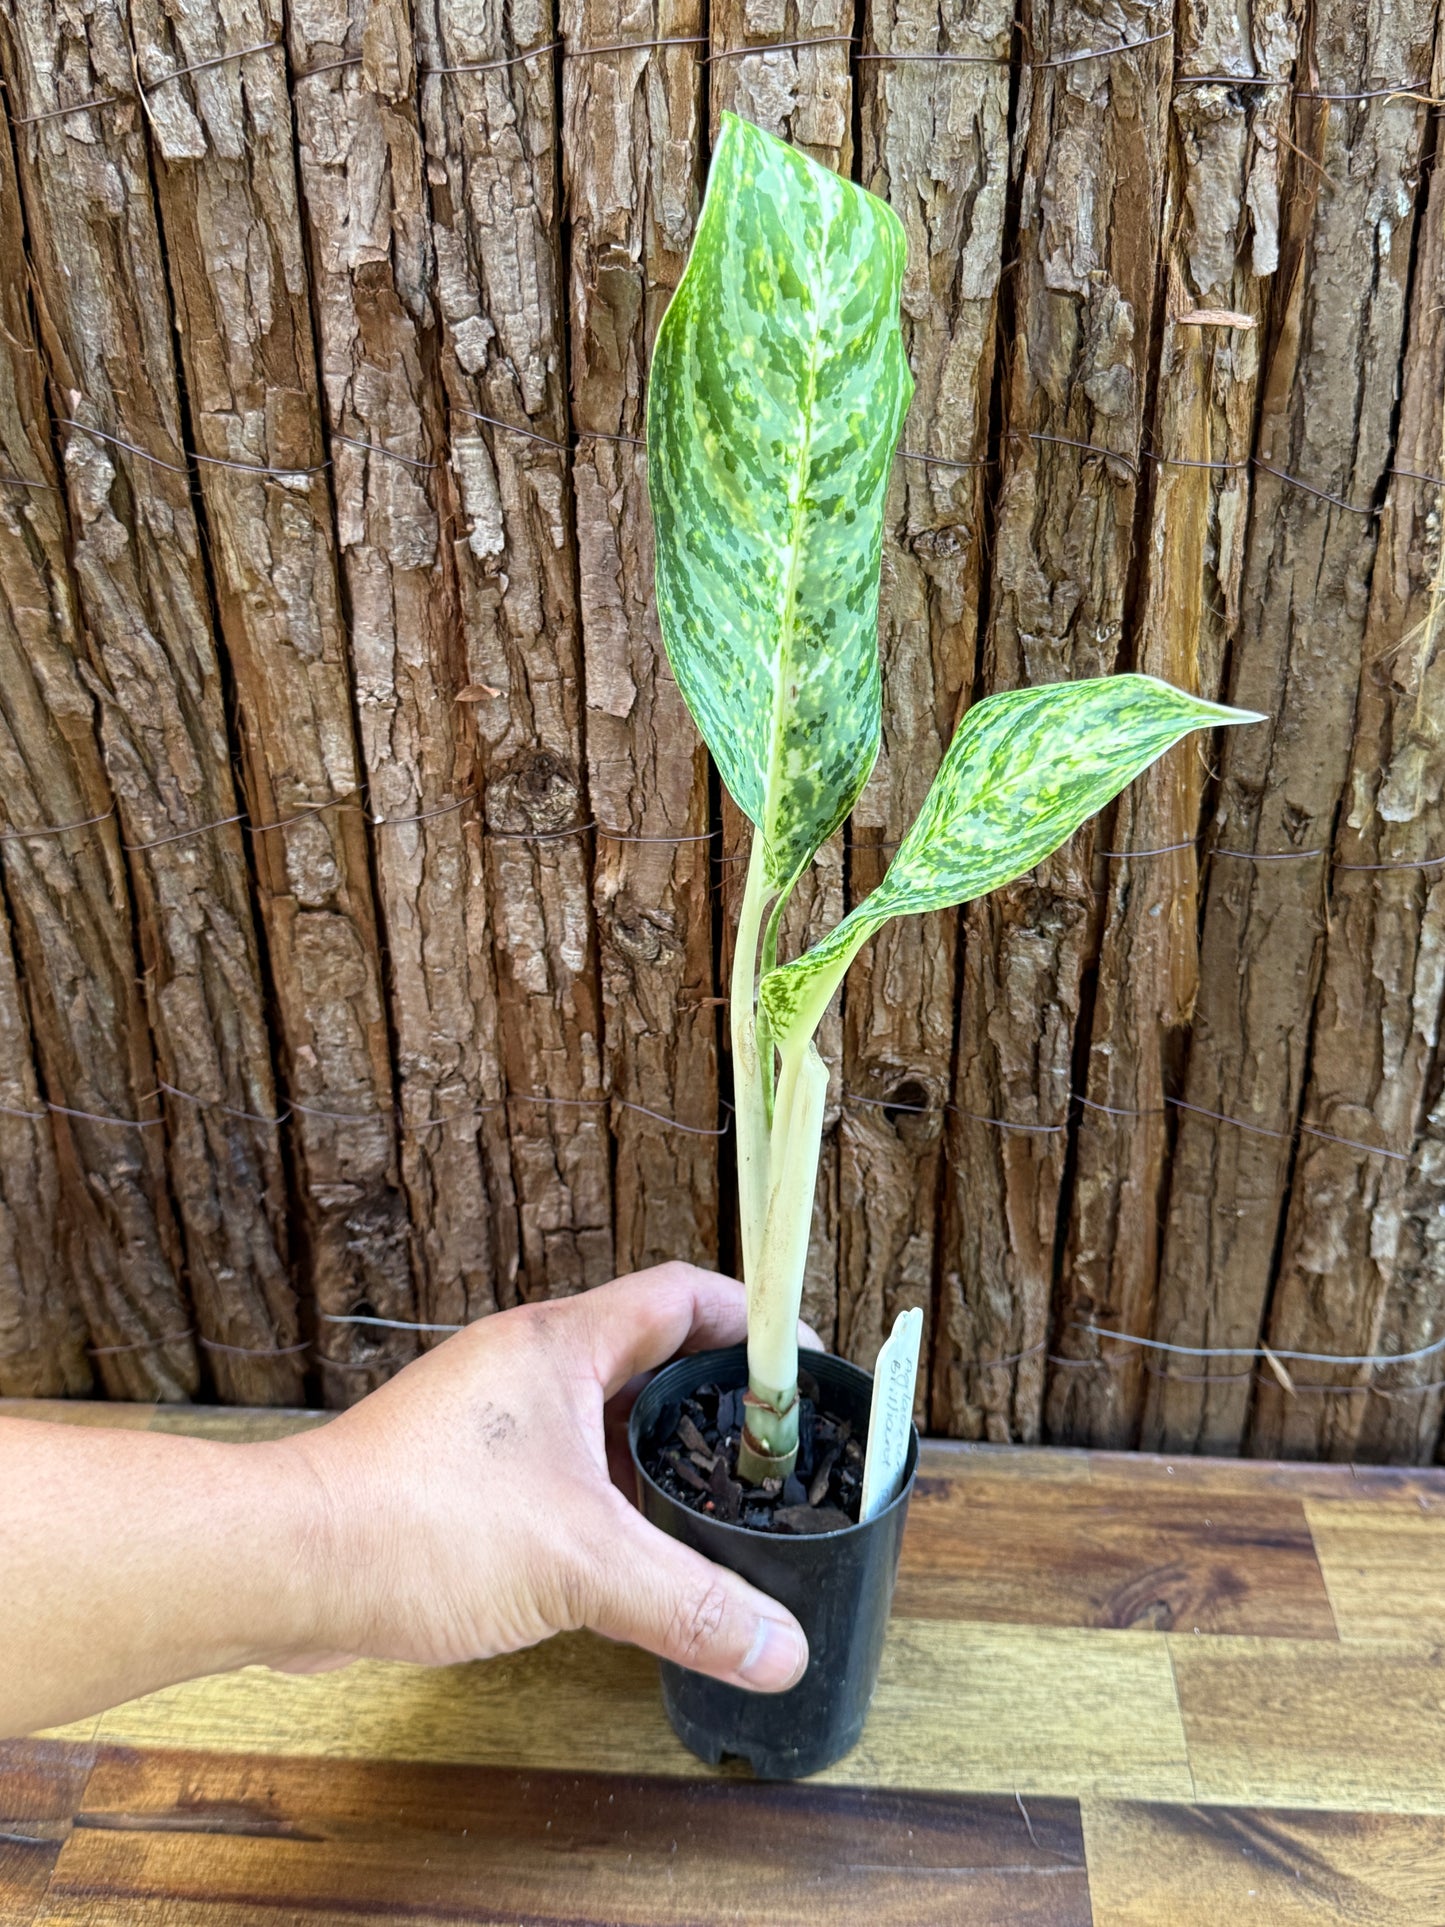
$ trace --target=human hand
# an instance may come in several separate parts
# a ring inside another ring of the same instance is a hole
[[[476,1323],[419,1359],[349,1412],[281,1446],[314,1480],[321,1503],[311,1562],[320,1584],[315,1641],[279,1663],[302,1671],[360,1656],[440,1664],[492,1657],[583,1626],[740,1686],[775,1692],[795,1684],[807,1662],[806,1640],[792,1615],[753,1588],[645,1523],[608,1470],[607,1417],[619,1415],[636,1378],[681,1351],[729,1345],[745,1335],[745,1295],[736,1281],[673,1262],[567,1299],[517,1308]]]

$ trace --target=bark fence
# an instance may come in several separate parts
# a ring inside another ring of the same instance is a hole
[[[1410,1461],[1434,1458],[1445,1411],[1445,654],[1440,603],[1445,482],[1445,192],[1437,167],[1445,62],[1433,0],[1207,10],[975,0],[715,1],[269,0],[16,0],[0,17],[0,999],[0,1394],[347,1402],[457,1323],[671,1256],[731,1265],[729,1077],[720,1007],[742,836],[668,675],[653,613],[643,434],[649,342],[686,259],[718,113],[740,111],[891,200],[910,236],[904,322],[917,390],[894,475],[883,589],[885,749],[860,806],[790,914],[794,943],[876,884],[968,701],[993,689],[1135,667],[1268,713],[1270,724],[1176,751],[1040,871],[981,905],[890,928],[855,967],[822,1039],[835,1069],[811,1257],[807,1311],[843,1353],[868,1362],[899,1309],[921,1305],[930,1337],[920,1416],[961,1437]]]

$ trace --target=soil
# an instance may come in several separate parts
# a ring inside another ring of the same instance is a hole
[[[643,1443],[641,1456],[647,1472],[671,1498],[695,1511],[760,1532],[791,1535],[830,1532],[859,1521],[864,1456],[850,1421],[820,1409],[818,1384],[805,1370],[799,1373],[799,1452],[795,1472],[782,1482],[769,1480],[757,1487],[742,1484],[735,1474],[742,1429],[744,1389],[726,1390],[707,1383],[679,1404],[665,1408],[650,1439]]]

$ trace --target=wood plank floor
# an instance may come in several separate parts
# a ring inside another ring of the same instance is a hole
[[[817,1781],[777,1788],[703,1769],[668,1734],[648,1658],[580,1635],[489,1665],[434,1672],[377,1664],[308,1679],[251,1671],[172,1689],[57,1733],[0,1747],[0,1927],[361,1927],[361,1923],[494,1923],[520,1927],[1240,1927],[1240,1923],[1445,1927],[1445,1473],[931,1446],[925,1449],[879,1692],[860,1748]],[[0,1403],[0,1412],[256,1438],[317,1416]]]

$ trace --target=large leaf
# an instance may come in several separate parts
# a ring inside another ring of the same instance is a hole
[[[765,975],[760,993],[780,1046],[810,1036],[861,943],[895,915],[954,906],[976,898],[1034,868],[1173,743],[1195,729],[1263,719],[1199,700],[1149,676],[1123,675],[998,694],[971,707],[957,732],[917,818],[879,887],[806,955]]]
[[[847,814],[871,771],[880,736],[877,604],[883,508],[892,454],[912,390],[897,319],[906,243],[900,221],[882,202],[734,115],[724,114],[692,256],[659,328],[650,380],[647,430],[659,616],[675,677],[733,798],[763,834],[767,884],[785,889]]]

